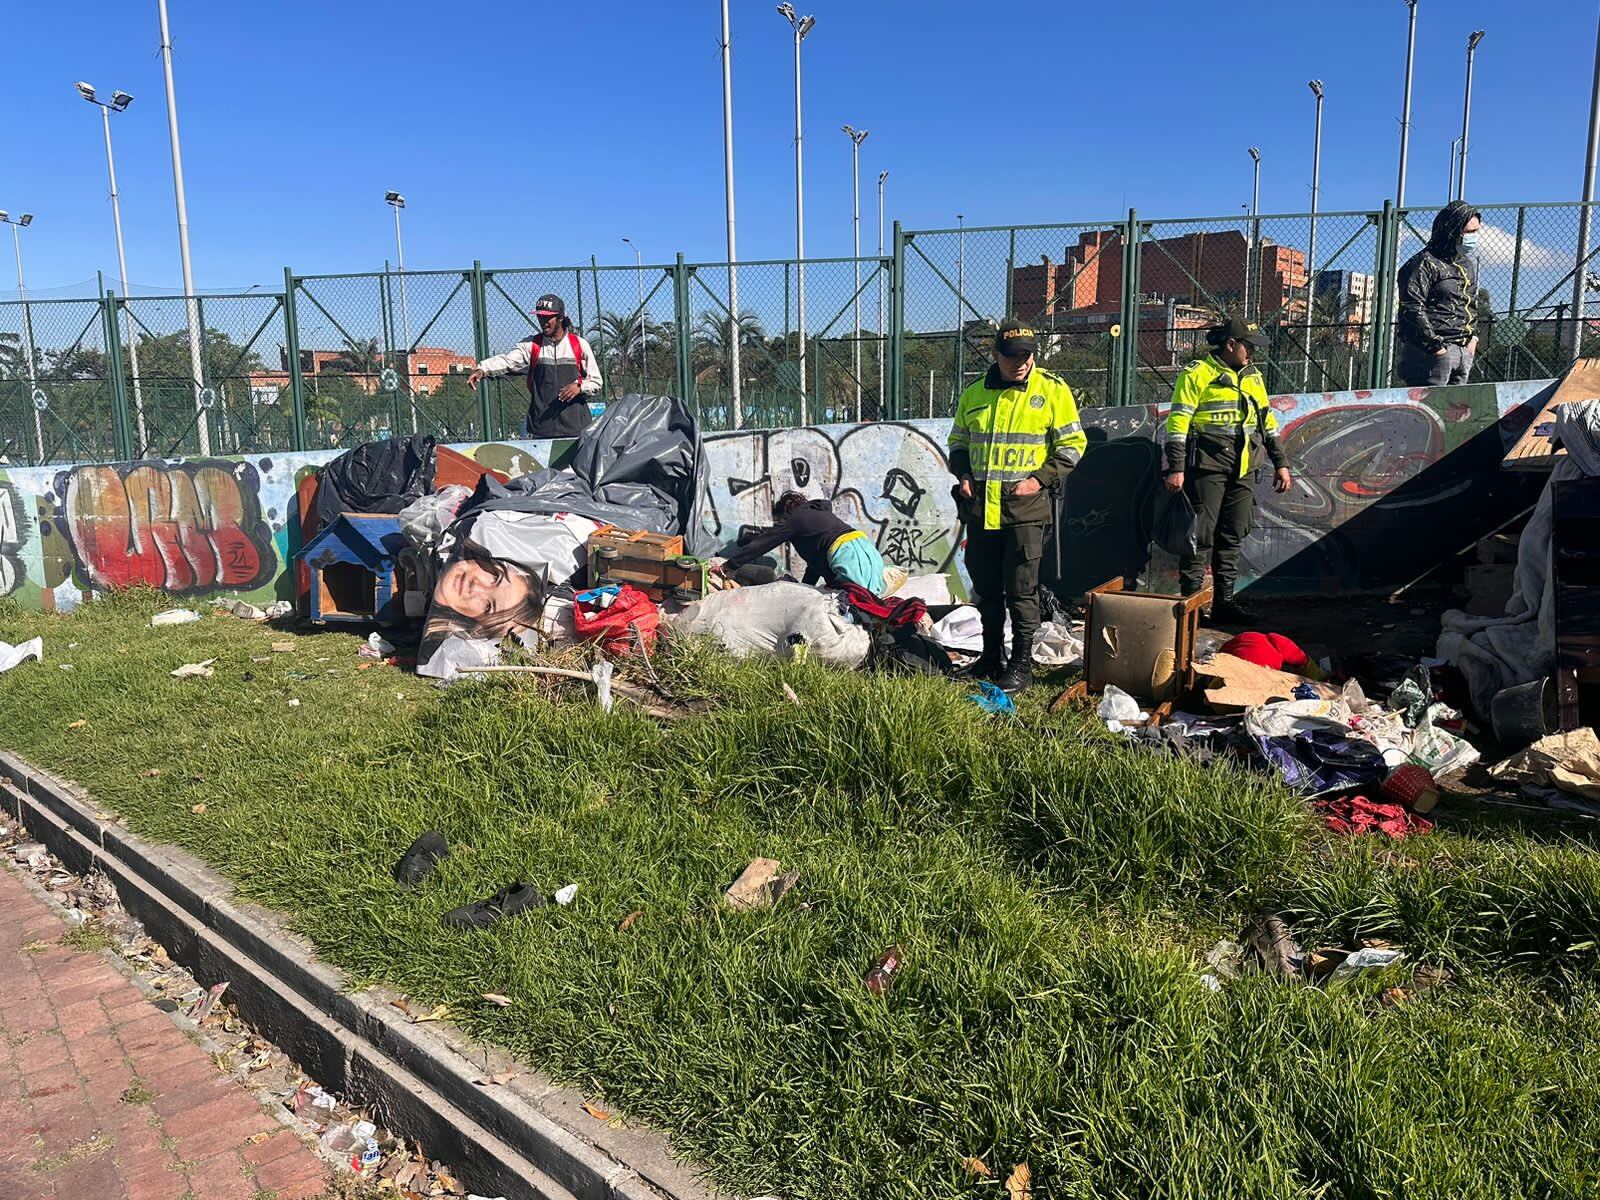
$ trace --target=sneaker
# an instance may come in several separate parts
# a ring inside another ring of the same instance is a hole
[[[439,861],[448,856],[449,851],[446,839],[436,831],[427,831],[418,836],[395,866],[392,874],[402,887],[413,887],[432,872]]]
[[[466,928],[488,928],[504,918],[528,910],[544,907],[547,900],[535,885],[517,882],[510,885],[491,896],[450,910],[440,918],[443,924]]]

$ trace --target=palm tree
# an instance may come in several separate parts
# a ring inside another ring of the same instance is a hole
[[[767,335],[758,317],[752,311],[744,310],[736,321],[728,314],[721,312],[703,314],[694,332],[693,349],[693,363],[696,382],[703,383],[714,378],[725,384],[729,382],[732,351],[736,336],[742,359],[751,350],[766,351]]]
[[[378,340],[374,338],[355,340],[346,337],[344,349],[325,366],[325,371],[355,375],[378,375],[385,367],[385,355],[379,348]]]
[[[608,359],[622,364],[631,369],[641,369],[650,356],[658,354],[665,355],[672,336],[672,324],[657,321],[648,314],[601,312],[596,329],[596,336],[604,349],[598,352]]]
[[[16,378],[21,377],[26,373],[26,363],[22,348],[22,341],[20,335],[8,332],[0,333],[0,375]]]

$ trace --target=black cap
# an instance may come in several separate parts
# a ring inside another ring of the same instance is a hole
[[[1008,318],[1000,324],[994,339],[994,348],[997,353],[1010,357],[1024,357],[1037,351],[1037,339],[1035,329],[1016,318]]]
[[[534,311],[535,315],[544,316],[548,315],[565,316],[565,308],[563,300],[555,294],[547,294],[542,296],[537,300]]]
[[[1257,322],[1247,321],[1241,316],[1235,314],[1209,329],[1208,340],[1214,345],[1220,346],[1229,340],[1246,342],[1257,348],[1264,349],[1269,346],[1269,339]]]

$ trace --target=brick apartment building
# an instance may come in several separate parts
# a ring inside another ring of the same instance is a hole
[[[476,359],[439,347],[418,346],[411,355],[412,390],[429,390],[431,377],[470,373],[476,366]],[[303,377],[309,379],[329,373],[337,373],[353,380],[362,391],[370,395],[379,391],[380,378],[377,373],[355,374],[341,371],[338,367],[346,352],[303,348],[300,352],[300,369]],[[290,383],[286,351],[280,348],[280,370],[259,372],[250,376],[250,387],[260,403],[271,403],[265,397],[270,396],[274,390],[287,388]]]
[[[1242,306],[1251,253],[1245,234],[1235,230],[1191,232],[1177,237],[1147,240],[1141,249],[1140,302],[1140,350],[1147,362],[1176,361],[1191,354],[1195,339],[1183,333],[1206,327],[1216,306]],[[1117,230],[1084,232],[1075,246],[1067,247],[1065,262],[1016,267],[1012,272],[1013,306],[1021,316],[1053,328],[1087,331],[1107,328],[1120,317],[1122,281],[1122,237]],[[1263,239],[1259,249],[1259,312],[1263,320],[1304,318],[1308,277],[1304,252]]]
[[[1343,340],[1350,345],[1359,345],[1372,320],[1376,295],[1376,279],[1371,273],[1343,270],[1324,270],[1317,273],[1314,293],[1317,306],[1313,313],[1313,324],[1322,324],[1331,319],[1344,325]]]

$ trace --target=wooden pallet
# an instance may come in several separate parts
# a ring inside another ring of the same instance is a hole
[[[1507,470],[1526,471],[1548,471],[1565,451],[1552,448],[1550,437],[1554,424],[1554,409],[1559,405],[1579,400],[1600,399],[1600,358],[1584,358],[1574,363],[1562,378],[1551,397],[1505,456],[1502,464]]]

